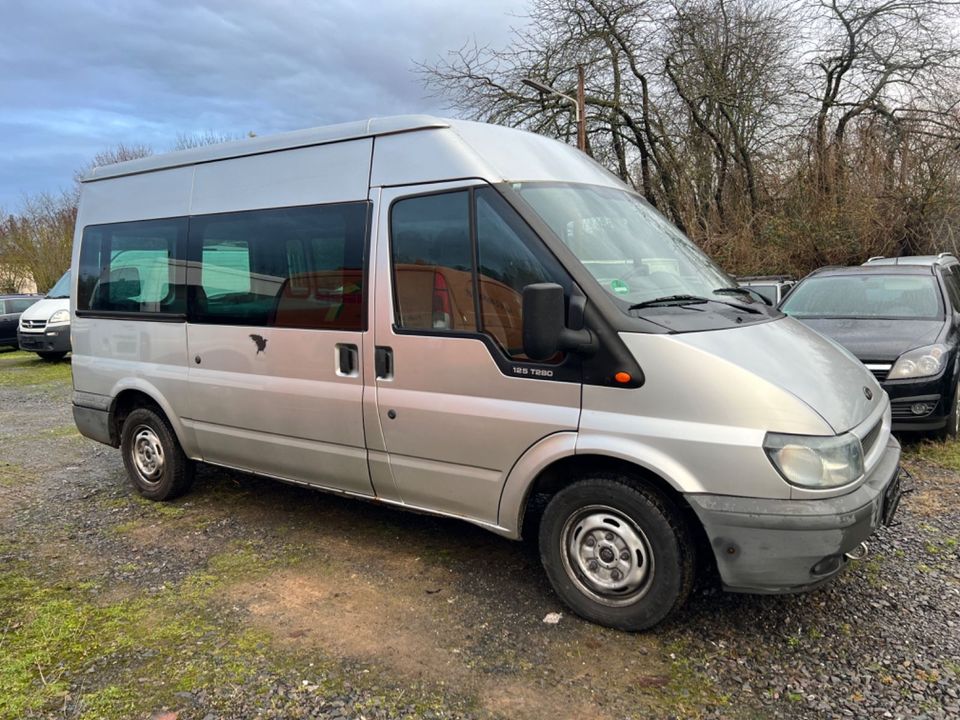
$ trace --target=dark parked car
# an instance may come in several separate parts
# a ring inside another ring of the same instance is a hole
[[[745,276],[737,278],[738,285],[758,293],[768,300],[774,306],[778,305],[796,283],[795,279],[785,275],[770,275],[768,276]]]
[[[15,294],[0,295],[0,347],[5,346],[18,347],[17,330],[19,319],[22,312],[41,299],[39,295]]]
[[[960,429],[960,385],[958,381],[958,343],[960,339],[960,263],[951,255],[904,258],[880,262],[873,259],[863,266],[819,269],[799,282],[781,306],[781,310],[843,345],[870,369],[890,396],[894,430],[933,430],[942,436],[956,437]]]

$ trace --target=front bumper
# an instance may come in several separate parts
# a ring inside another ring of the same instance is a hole
[[[952,376],[948,372],[936,377],[882,382],[882,386],[890,398],[894,431],[918,431],[939,429],[944,427],[950,414],[953,395]],[[919,404],[929,408],[926,412],[915,415],[912,411],[912,407]]]
[[[725,589],[738,592],[769,593],[799,592],[819,585],[838,573],[846,564],[845,555],[871,536],[886,517],[887,522],[899,499],[900,445],[892,435],[883,455],[866,480],[856,490],[843,496],[808,500],[780,500],[692,494],[685,496],[702,523],[714,552]]]
[[[70,330],[70,324],[44,328],[43,332],[24,332],[18,328],[17,338],[20,349],[32,352],[67,352],[71,351]]]

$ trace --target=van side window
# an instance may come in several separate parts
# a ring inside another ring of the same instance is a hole
[[[482,330],[494,338],[512,359],[526,359],[522,346],[522,291],[525,286],[536,283],[555,282],[564,285],[569,294],[566,273],[526,224],[497,192],[491,188],[476,189],[476,230],[479,261],[479,277]]]
[[[81,241],[77,298],[77,309],[81,311],[104,312],[184,314],[186,310],[184,287],[184,260],[186,252],[187,221],[184,217],[173,219],[142,221],[93,226],[84,229]]]
[[[399,327],[420,330],[475,332],[477,328],[473,288],[473,262],[470,236],[469,195],[467,190],[405,199],[395,203],[391,210],[392,253],[396,295],[396,322]]]
[[[359,331],[365,328],[364,260],[367,229],[368,204],[360,202],[331,205],[262,210],[193,217],[190,223],[190,321],[200,323]]]
[[[395,284],[396,322],[397,328],[443,332],[482,332],[490,336],[510,359],[526,360],[522,347],[522,291],[527,284],[556,281],[570,291],[570,280],[560,265],[544,247],[534,233],[492,187],[472,189],[400,199],[391,207],[391,245]]]

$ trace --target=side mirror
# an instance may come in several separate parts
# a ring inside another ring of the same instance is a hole
[[[523,290],[523,343],[524,353],[534,361],[546,360],[552,357],[559,351],[569,351],[588,354],[596,350],[597,342],[593,334],[587,329],[571,330],[565,326],[564,290],[560,285],[552,283],[539,283],[526,286]]]

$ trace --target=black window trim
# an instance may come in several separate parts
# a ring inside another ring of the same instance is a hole
[[[122,320],[135,320],[144,322],[183,323],[199,325],[214,325],[218,323],[192,322],[190,319],[194,293],[188,279],[193,260],[191,256],[191,223],[193,219],[252,212],[338,205],[365,205],[362,254],[362,275],[363,291],[361,301],[361,327],[357,329],[298,328],[285,326],[280,329],[296,329],[323,332],[367,332],[369,325],[370,290],[368,285],[370,270],[370,253],[373,203],[369,197],[357,200],[272,207],[214,213],[143,218],[114,222],[88,224],[81,229],[81,246],[87,229],[141,222],[152,222],[186,220],[186,239],[183,245],[183,256],[173,258],[185,264],[185,279],[184,288],[187,312],[179,313],[153,312],[138,312],[74,309],[75,316],[83,318]],[[257,326],[229,324],[234,327],[262,327]]]
[[[369,304],[370,300],[369,275],[370,238],[372,223],[372,201],[369,197],[364,199],[299,205],[273,206],[215,213],[208,213],[188,216],[189,220],[267,211],[276,211],[349,205],[361,205],[365,207],[364,227],[362,231],[361,263],[362,269],[361,323],[359,328],[344,329],[288,326],[268,326],[252,324],[204,322],[195,320],[194,310],[196,293],[195,286],[189,282],[192,267],[202,268],[202,244],[200,248],[200,256],[196,256],[191,230],[188,221],[187,242],[187,323],[193,325],[218,325],[228,327],[266,327],[287,330],[306,330],[320,332],[338,332],[363,333],[369,329]]]
[[[160,312],[134,312],[124,311],[79,309],[74,307],[74,315],[81,318],[102,319],[136,320],[147,322],[175,323],[187,321],[187,312],[180,313]],[[88,229],[130,224],[142,222],[156,222],[186,220],[186,233],[183,245],[184,256],[186,256],[189,238],[189,225],[190,215],[177,215],[173,216],[155,217],[85,225],[81,231],[81,251],[78,257],[82,257],[83,239]],[[185,305],[189,310],[189,301],[186,285],[183,289],[185,296]],[[174,257],[174,261],[186,262],[185,257]],[[177,289],[174,283],[174,292]]]
[[[478,285],[479,255],[476,228],[475,189],[480,188],[490,188],[503,197],[496,186],[483,180],[471,178],[466,180],[477,180],[473,184],[415,193],[394,198],[391,202],[387,214],[388,255],[390,266],[391,298],[391,329],[395,335],[479,340],[484,344],[503,375],[510,377],[527,378],[568,382],[581,382],[580,359],[572,353],[567,353],[563,361],[557,364],[512,359],[494,338],[483,330]],[[468,192],[468,205],[469,229],[473,266],[471,273],[474,292],[474,306],[476,315],[477,331],[445,331],[416,328],[406,328],[398,325],[397,311],[399,306],[393,249],[393,212],[397,203],[406,200],[463,192]],[[535,369],[539,370],[546,369],[554,372],[551,377],[525,374],[523,369]],[[555,258],[560,268],[567,274],[574,292],[581,292],[576,282],[569,274],[563,264]],[[539,240],[537,232],[521,217],[521,219]],[[543,249],[552,255],[551,249],[544,244]],[[507,201],[509,207],[514,207]]]

